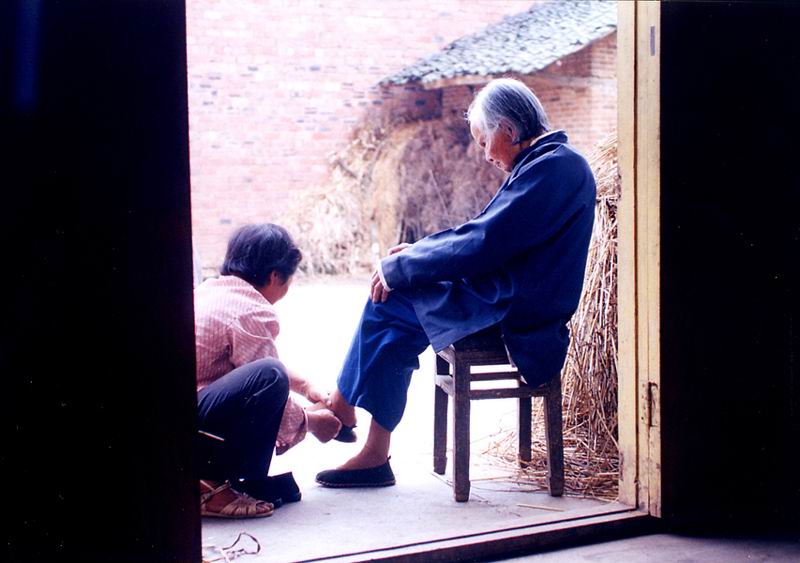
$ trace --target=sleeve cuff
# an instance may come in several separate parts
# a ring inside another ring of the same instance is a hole
[[[391,292],[393,290],[392,289],[387,283],[384,275],[382,263],[378,261],[377,270],[381,283],[387,292]]]
[[[280,424],[275,445],[277,455],[281,455],[305,438],[308,428],[308,417],[306,411],[289,396],[285,405],[284,412]]]

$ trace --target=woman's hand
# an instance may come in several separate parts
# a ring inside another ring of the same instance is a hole
[[[287,368],[287,372],[291,391],[301,395],[313,403],[323,403],[325,407],[330,407],[330,396],[328,392],[318,389],[307,380],[297,374],[294,370]]]
[[[381,281],[378,271],[377,270],[372,274],[371,285],[371,290],[370,292],[373,303],[384,302],[386,301],[389,295],[389,291],[386,289]],[[411,243],[401,243],[389,249],[388,254],[390,256],[399,252],[411,246]]]
[[[307,411],[308,431],[312,433],[320,442],[325,443],[336,437],[342,427],[341,421],[336,417],[334,413],[326,409],[311,411]]]
[[[389,293],[383,285],[379,274],[377,270],[372,274],[371,284],[371,288],[370,292],[373,303],[385,302],[387,300]]]
[[[309,384],[308,383],[305,389],[304,395],[310,402],[315,403],[322,403],[328,408],[330,408],[330,394],[326,391],[321,390]]]

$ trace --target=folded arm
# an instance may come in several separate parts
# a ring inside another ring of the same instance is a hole
[[[577,197],[577,189],[582,185],[574,170],[564,170],[557,159],[546,159],[505,188],[479,216],[457,227],[439,232],[421,240],[401,252],[383,259],[381,263],[382,273],[388,288],[395,289],[476,276],[498,270],[515,257],[528,251],[557,233],[586,203]]]

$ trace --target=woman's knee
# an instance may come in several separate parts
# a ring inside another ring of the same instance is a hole
[[[286,367],[277,359],[270,358],[259,360],[250,364],[253,370],[253,387],[259,390],[270,389],[270,394],[277,397],[288,398],[289,392],[289,381]]]

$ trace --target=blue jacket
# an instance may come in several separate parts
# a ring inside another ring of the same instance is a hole
[[[383,259],[381,265],[386,284],[393,290],[401,289],[410,297],[419,320],[435,350],[439,351],[465,336],[499,323],[507,349],[529,385],[536,386],[559,373],[563,365],[569,342],[568,322],[579,302],[593,223],[596,193],[593,175],[587,161],[568,144],[564,132],[554,131],[517,155],[512,172],[483,211],[473,219],[459,226],[430,235],[401,252]]]

